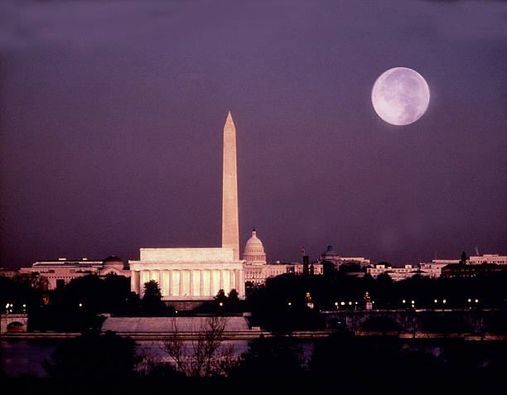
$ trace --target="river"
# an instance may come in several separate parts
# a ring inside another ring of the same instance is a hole
[[[0,343],[1,349],[0,362],[7,377],[31,376],[38,377],[45,377],[47,374],[44,368],[44,362],[50,359],[52,354],[55,350],[64,340],[2,340]],[[137,346],[137,354],[142,357],[147,357],[156,362],[166,362],[170,360],[167,354],[164,350],[162,341],[141,340],[136,342]],[[222,343],[224,347],[232,346],[233,353],[237,357],[248,350],[248,340],[229,340]],[[309,358],[313,349],[313,344],[310,342],[301,342],[301,346],[305,361]],[[192,341],[187,341],[184,346],[190,353],[192,348]]]

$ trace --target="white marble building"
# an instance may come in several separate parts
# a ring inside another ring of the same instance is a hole
[[[273,264],[267,262],[267,258],[262,241],[258,238],[256,230],[253,228],[251,236],[246,243],[243,255],[243,258],[245,262],[244,267],[245,277],[245,281],[253,286],[257,286],[265,284],[267,279],[273,277],[285,274],[303,274],[303,263],[282,263],[278,262]],[[314,275],[323,275],[323,265],[320,263],[313,263],[312,266]]]
[[[366,269],[368,274],[370,274],[373,278],[377,278],[381,274],[387,274],[391,277],[393,281],[398,281],[407,279],[415,275],[420,273],[419,268],[409,264],[399,267],[394,267],[390,265],[382,264],[376,264],[371,266]]]
[[[234,288],[242,299],[245,294],[245,281],[242,261],[233,259],[233,248],[141,248],[139,261],[130,261],[131,279],[131,290],[142,295],[145,283],[151,280],[157,281],[161,290],[163,300],[170,301],[190,301],[211,300],[221,288],[227,294]]]
[[[438,278],[440,277],[442,272],[442,268],[448,264],[448,263],[437,262],[433,262],[425,263],[423,262],[419,264],[420,273],[419,274],[426,277],[433,278]]]
[[[223,131],[222,216],[222,248],[141,248],[139,261],[129,261],[131,273],[131,290],[142,295],[145,283],[151,280],[155,280],[161,290],[163,300],[175,302],[187,302],[211,300],[221,290],[228,294],[233,288],[237,291],[240,298],[245,298],[245,285],[243,261],[239,259],[239,226],[237,174],[236,129],[230,112],[229,111]]]
[[[490,264],[507,265],[507,256],[503,255],[493,254],[483,254],[485,255],[470,256],[469,259],[469,263],[472,264],[484,264],[482,263]]]

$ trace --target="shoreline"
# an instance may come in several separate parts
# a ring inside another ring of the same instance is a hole
[[[366,338],[370,337],[381,338],[397,338],[405,340],[455,340],[460,339],[466,341],[483,341],[487,342],[502,341],[507,341],[507,335],[487,333],[482,334],[466,333],[442,333],[420,332],[376,332],[356,331],[352,334],[357,337]],[[288,337],[301,340],[321,339],[329,336],[337,332],[330,330],[308,331],[296,331],[285,333],[274,333],[269,331],[255,330],[248,331],[236,331],[224,332],[223,336],[223,340],[253,340],[261,337],[268,338],[278,336]],[[202,334],[202,332],[189,332],[185,333],[163,332],[115,332],[119,335],[132,338],[134,340],[141,341],[167,340],[175,337],[179,339],[188,341],[197,340]],[[0,340],[12,341],[27,340],[62,340],[76,338],[82,334],[79,332],[26,332],[22,333],[10,333],[2,334]]]

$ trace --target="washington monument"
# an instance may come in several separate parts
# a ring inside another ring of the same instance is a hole
[[[238,201],[237,172],[236,132],[236,130],[231,112],[229,111],[224,128],[223,137],[223,179],[222,212],[222,248],[232,248],[235,261],[239,260],[239,236]]]
[[[245,282],[243,261],[239,260],[239,228],[237,171],[236,130],[230,111],[225,122],[223,133],[223,157],[222,248],[140,248],[140,260],[129,260],[131,275],[131,290],[141,295],[144,291],[144,285],[149,281],[154,280],[159,284],[163,301],[178,303],[177,308],[184,309],[194,307],[200,302],[213,299],[221,289],[228,294],[234,289],[242,300],[245,296]]]

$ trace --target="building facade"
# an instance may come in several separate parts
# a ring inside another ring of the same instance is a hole
[[[488,264],[507,265],[507,256],[503,256],[496,254],[483,254],[485,255],[471,256],[469,258],[469,263],[472,264]]]
[[[18,274],[18,270],[14,269],[0,268],[0,277],[11,278],[13,278],[17,276]]]
[[[243,262],[239,260],[233,261],[234,253],[232,248],[142,248],[140,252],[140,261],[130,261],[131,279],[131,290],[143,296],[144,283],[154,280],[159,284],[163,301],[203,301],[212,299],[221,290],[228,294],[234,288],[242,299],[245,295],[245,283],[243,267]]]
[[[489,277],[501,274],[507,273],[507,267],[506,265],[490,263],[485,263],[481,264],[450,264],[445,266],[442,270],[442,278],[474,278]]]
[[[393,281],[399,281],[407,279],[417,274],[420,274],[420,271],[418,267],[411,265],[404,265],[404,267],[394,267],[390,265],[384,264],[376,264],[366,269],[367,273],[371,275],[373,278],[377,278],[381,274],[388,274]]]
[[[103,260],[91,260],[84,258],[78,260],[74,259],[60,258],[57,260],[37,261],[30,267],[19,268],[19,275],[36,275],[46,280],[48,290],[52,290],[65,285],[74,279],[88,275],[96,275],[103,277],[110,275],[118,275],[130,277],[130,271],[125,266],[123,261],[119,258],[115,256],[111,256]]]
[[[333,270],[340,270],[341,265],[349,265],[353,264],[364,270],[364,268],[368,267],[371,263],[370,259],[363,257],[353,257],[341,256],[335,251],[331,245],[329,245],[326,250],[326,251],[321,254],[319,261],[325,265],[330,264]]]
[[[380,264],[376,264],[367,268],[367,273],[376,278],[379,274],[384,273],[388,274],[393,280],[397,281],[409,278],[417,274],[424,277],[435,278],[445,277],[447,278],[470,277],[468,278],[494,274],[502,272],[507,265],[507,256],[495,254],[483,254],[485,255],[470,256],[464,265],[459,259],[435,259],[428,263],[420,263],[416,266],[410,265],[406,265],[403,267],[394,267],[390,265]],[[483,266],[480,269],[479,265]]]
[[[301,263],[282,263],[278,262],[269,264],[267,261],[267,256],[262,241],[258,238],[256,230],[253,228],[251,236],[246,243],[243,255],[245,275],[245,281],[248,286],[255,286],[264,285],[267,279],[285,274],[304,274],[304,265]],[[311,263],[309,269],[313,275],[323,275],[323,265],[320,263]]]
[[[427,263],[420,263],[419,265],[420,273],[418,273],[422,276],[432,278],[437,278],[441,277],[442,272],[442,268],[449,264],[448,263],[444,263],[432,261],[433,262]]]
[[[239,224],[237,178],[236,128],[230,111],[227,116],[223,131],[223,162],[222,185],[222,248],[141,248],[139,261],[133,260],[129,262],[131,273],[131,290],[142,295],[145,283],[152,280],[157,282],[161,290],[163,300],[170,302],[190,302],[212,300],[220,289],[227,293],[234,289],[238,292],[240,299],[245,297],[245,284],[243,262],[239,258]]]

